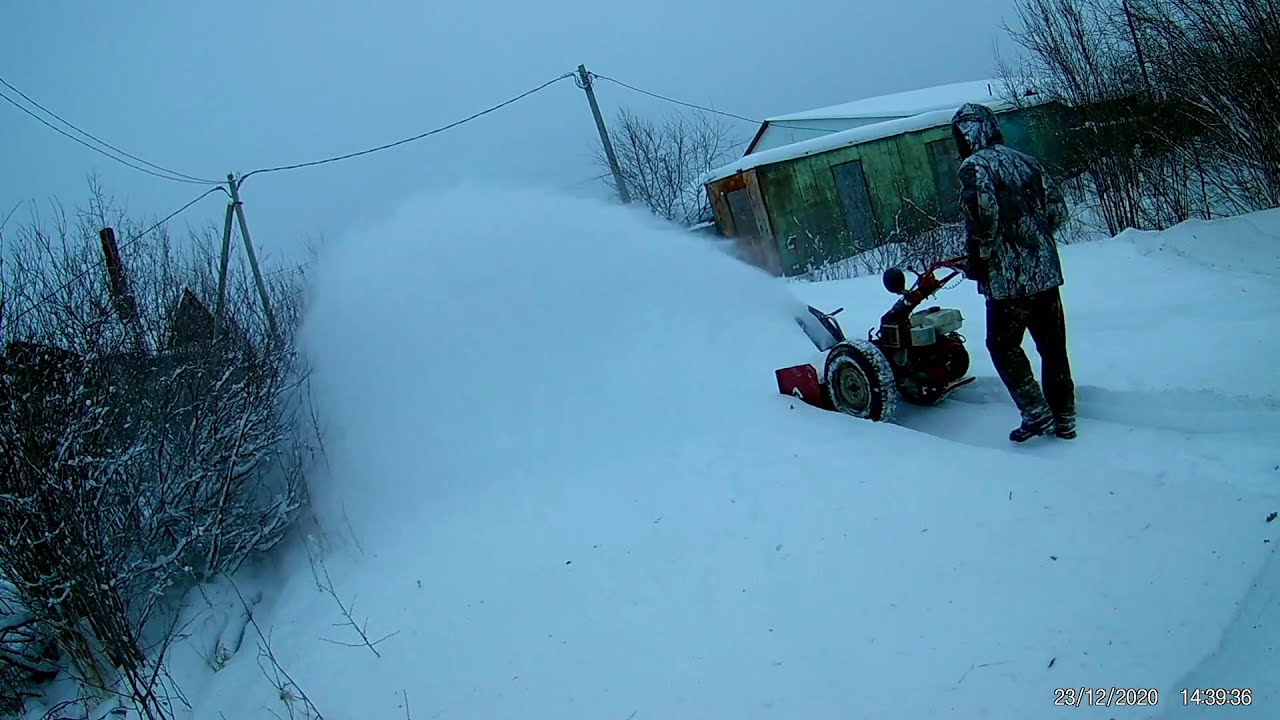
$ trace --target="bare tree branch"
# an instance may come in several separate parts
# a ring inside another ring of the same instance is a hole
[[[688,227],[712,220],[710,201],[700,181],[707,173],[731,159],[735,145],[731,141],[731,129],[719,117],[702,114],[673,114],[659,121],[649,120],[623,107],[610,126],[611,139],[623,178],[633,198],[665,220]],[[613,188],[613,178],[606,155],[597,141],[594,156],[595,162],[606,174],[601,177]]]
[[[371,640],[367,632],[367,621],[359,625],[354,619],[353,614],[355,602],[354,596],[349,604],[344,604],[334,588],[327,568],[321,560],[320,565],[324,578],[321,588],[334,599],[346,621],[335,625],[335,627],[350,627],[360,637],[360,642],[352,643],[322,638],[322,641],[346,647],[367,647],[376,657],[381,658],[381,654],[376,650],[377,646],[386,640],[399,634],[398,630],[376,640]]]
[[[1005,73],[1035,82],[1043,94],[1074,107],[1077,118],[1069,133],[1079,166],[1091,183],[1098,207],[1113,234],[1127,227],[1159,229],[1192,218],[1250,211],[1280,205],[1280,131],[1275,122],[1280,106],[1280,26],[1273,0],[1018,0],[1020,28],[1009,33],[1027,52],[1019,67],[1005,66]]]

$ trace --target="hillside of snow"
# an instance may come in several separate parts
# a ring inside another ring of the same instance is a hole
[[[942,292],[935,302],[963,310],[977,381],[933,409],[904,408],[896,424],[874,424],[810,408],[777,393],[772,370],[807,360],[814,350],[791,317],[805,303],[834,310],[850,335],[862,335],[892,302],[876,278],[820,284],[784,284],[732,260],[700,239],[655,224],[627,210],[533,192],[485,189],[432,197],[326,249],[320,259],[304,341],[316,364],[314,392],[328,427],[328,472],[316,481],[317,530],[270,565],[246,569],[234,590],[260,600],[239,651],[215,674],[207,659],[236,606],[228,583],[211,584],[189,611],[187,639],[171,651],[171,668],[196,718],[307,717],[302,693],[328,718],[578,718],[632,720],[691,718],[1142,718],[1177,709],[1185,682],[1252,683],[1253,706],[1228,709],[1232,717],[1272,717],[1280,702],[1280,666],[1273,648],[1280,569],[1273,560],[1280,523],[1266,520],[1280,505],[1280,256],[1280,211],[1063,248],[1069,341],[1079,398],[1079,440],[1040,439],[1015,448],[1005,438],[1018,416],[985,355],[983,307],[970,282]],[[1055,687],[1157,687],[1158,707],[1055,708]],[[375,645],[364,647],[334,595]],[[283,675],[262,654],[265,637]]]

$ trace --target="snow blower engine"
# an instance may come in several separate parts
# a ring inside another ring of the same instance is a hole
[[[866,340],[846,338],[835,317],[843,308],[827,313],[808,305],[808,313],[796,319],[820,353],[811,363],[776,370],[779,392],[799,398],[810,405],[875,421],[891,420],[900,397],[915,405],[935,405],[957,388],[973,381],[974,377],[966,377],[970,362],[964,338],[958,331],[964,320],[959,310],[935,306],[917,311],[918,306],[965,270],[964,257],[935,263],[918,275],[915,285],[907,290],[905,273],[899,268],[890,268],[882,274],[885,289],[901,298],[881,317],[879,327],[869,332]]]

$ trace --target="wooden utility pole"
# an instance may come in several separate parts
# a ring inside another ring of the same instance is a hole
[[[133,335],[135,345],[137,350],[145,355],[150,353],[137,309],[136,300],[125,269],[114,229],[109,226],[100,230],[99,235],[108,276],[109,292],[118,317]]]
[[[628,204],[632,201],[625,182],[594,93],[591,74],[587,70],[584,65],[579,65],[577,70],[578,74],[578,84],[586,93],[609,165],[611,169],[620,200],[624,204]]]

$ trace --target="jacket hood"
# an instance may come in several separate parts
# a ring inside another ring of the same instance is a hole
[[[952,132],[962,160],[979,151],[1003,142],[1002,136],[997,118],[992,110],[983,104],[967,103],[959,108],[952,120]]]

